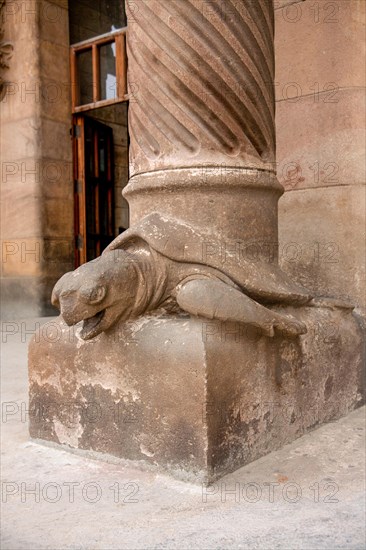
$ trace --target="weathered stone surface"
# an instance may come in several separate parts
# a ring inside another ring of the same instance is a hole
[[[37,198],[41,195],[45,199],[49,198],[58,199],[67,199],[72,202],[73,196],[73,191],[72,186],[64,185],[64,182],[69,180],[72,175],[72,162],[59,159],[55,153],[53,157],[43,157],[40,159],[34,157],[5,159],[5,154],[2,169],[2,185],[1,192],[2,202],[7,205],[15,205],[20,196],[23,200],[31,198]],[[30,231],[35,229],[28,223]]]
[[[362,187],[366,179],[364,156],[365,147],[365,47],[364,42],[365,2],[359,0],[306,2],[289,2],[287,7],[276,10],[276,114],[278,177],[286,191],[279,204],[279,241],[283,268],[295,278],[315,291],[330,295],[345,296],[360,307],[365,306],[365,209],[365,191]]]
[[[137,461],[167,470],[177,477],[199,482],[210,481],[283,445],[322,423],[339,417],[361,404],[362,382],[359,377],[362,349],[360,330],[350,310],[321,307],[296,309],[295,315],[307,323],[310,332],[296,340],[269,339],[236,324],[214,322],[186,316],[153,316],[120,325],[86,343],[79,335],[80,327],[69,328],[60,320],[48,322],[34,338],[29,351],[31,411],[30,433],[33,438],[57,442],[72,448],[85,449]]]
[[[41,275],[44,261],[50,260],[45,251],[45,244],[43,239],[34,239],[26,238],[20,239],[12,238],[14,239],[4,240],[1,253],[1,273],[3,277],[11,276],[16,277],[21,271],[24,276],[29,277]],[[52,272],[52,259],[49,268],[49,272]],[[60,247],[58,247],[60,252]]]
[[[280,263],[283,269],[297,281],[318,294],[332,295],[343,297],[364,310],[365,306],[365,239],[365,186],[352,185],[312,189],[295,190],[286,192],[279,204],[279,221]]]
[[[40,211],[40,205],[35,195],[31,196],[17,197],[18,201],[10,202],[12,200],[2,201],[1,206],[1,218],[2,240],[4,244],[8,240],[28,240],[40,238],[41,234]],[[9,199],[17,193],[16,186],[11,193],[5,193]],[[22,214],[26,209],[27,217]]]
[[[332,96],[323,96],[317,101],[314,96],[300,97],[293,101],[277,102],[277,116],[278,138],[277,142],[278,176],[280,182],[286,190],[344,185],[364,184],[366,178],[364,156],[364,151],[366,147],[364,127],[365,129],[364,90],[360,89],[339,90]]]
[[[39,11],[39,26],[41,39],[45,41],[43,45],[44,49],[47,49],[52,43],[59,44],[63,47],[66,47],[65,38],[69,33],[69,27],[68,6],[67,2],[55,2],[47,0],[44,0]],[[60,57],[60,62],[64,64],[64,59]],[[52,69],[51,67],[47,67],[47,70]],[[63,71],[61,74],[65,74]]]
[[[312,95],[321,93],[318,100],[322,101],[326,96],[331,97],[331,90],[365,86],[365,44],[364,40],[365,28],[365,2],[361,0],[327,0],[296,2],[289,0],[282,9],[276,10],[276,68],[275,87],[277,100],[285,100],[294,95]]]
[[[14,159],[23,158],[39,158],[39,143],[41,139],[41,133],[40,135],[41,125],[39,120],[35,115],[35,113],[31,113],[31,116],[10,122],[6,122],[2,123],[2,131],[1,135],[2,141],[2,151],[4,151],[3,159],[7,162],[13,162]],[[15,134],[22,137],[12,141],[9,137]],[[7,142],[4,141],[8,138]]]

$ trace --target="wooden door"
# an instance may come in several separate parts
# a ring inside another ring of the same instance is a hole
[[[114,228],[114,189],[113,166],[113,132],[111,128],[89,117],[79,115],[74,117],[73,124],[74,170],[75,237],[75,261],[76,267],[99,256],[104,249],[115,237]]]

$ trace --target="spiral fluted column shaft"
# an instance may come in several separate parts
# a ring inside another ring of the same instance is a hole
[[[283,190],[275,177],[274,72],[274,10],[272,0],[127,0],[128,32],[128,84],[129,88],[130,180],[123,193],[130,205],[131,225],[135,224],[152,212],[188,223],[191,227],[221,235],[221,240],[231,246],[235,241],[277,243],[277,201]]]
[[[229,167],[273,170],[275,157],[274,96],[273,86],[274,70],[273,37],[274,33],[273,0],[127,0],[129,69],[128,74],[130,100],[129,113],[130,147],[132,175],[158,170],[195,167],[202,164],[215,166],[222,164]]]

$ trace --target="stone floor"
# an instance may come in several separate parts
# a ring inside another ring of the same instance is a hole
[[[120,464],[106,463],[37,444],[29,440],[27,429],[27,344],[37,323],[45,320],[26,320],[13,323],[5,320],[2,324],[1,352],[2,391],[2,549],[89,549],[240,549],[358,549],[365,548],[364,450],[365,409],[359,409],[340,421],[324,426],[289,445],[235,472],[208,489],[176,481],[164,476]]]

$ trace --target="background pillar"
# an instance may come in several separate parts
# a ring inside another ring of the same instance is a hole
[[[365,147],[365,0],[300,1],[277,0],[275,4],[276,26],[276,97],[278,158],[278,178],[286,191],[279,204],[280,255],[282,268],[296,280],[317,293],[342,297],[350,301],[365,314],[365,226]]]
[[[69,55],[68,8],[67,0],[43,0],[26,2],[5,2],[1,13],[2,23],[7,39],[14,43],[14,52],[6,77],[8,84],[4,97],[0,103],[1,123],[1,245],[2,250],[1,267],[1,302],[2,316],[10,318],[55,314],[50,302],[51,291],[57,279],[74,265],[73,195],[72,146],[70,134],[71,122]]]

